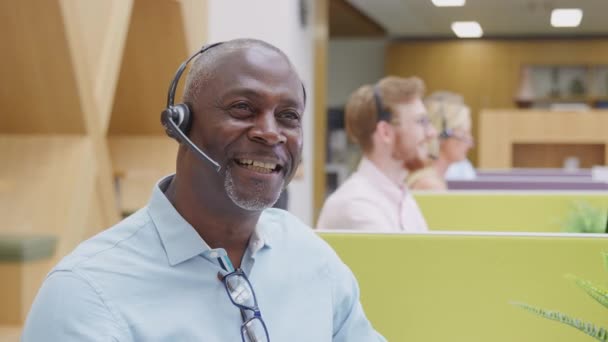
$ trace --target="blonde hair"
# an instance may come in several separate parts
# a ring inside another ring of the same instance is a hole
[[[438,136],[430,145],[429,152],[433,157],[437,157],[439,153],[439,145],[440,139],[445,138],[445,134],[452,130],[459,129],[465,129],[470,128],[471,120],[470,108],[465,105],[463,97],[455,93],[444,91],[435,92],[424,100],[430,120],[438,132]]]
[[[391,119],[397,105],[410,102],[423,96],[425,88],[424,82],[419,77],[413,77],[405,78],[393,76],[389,76],[381,79],[376,85],[364,85],[353,92],[348,101],[345,108],[345,124],[347,133],[350,139],[359,145],[364,152],[372,151],[373,145],[372,137],[378,122],[378,111],[376,101],[374,97],[374,86],[379,96],[382,109],[391,112]]]

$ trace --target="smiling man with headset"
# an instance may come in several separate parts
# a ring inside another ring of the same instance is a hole
[[[161,180],[155,187],[148,205],[115,226],[84,242],[53,269],[42,285],[26,323],[22,341],[350,341],[385,341],[368,323],[361,307],[357,282],[351,272],[331,249],[305,225],[284,210],[270,209],[293,176],[300,161],[302,149],[302,120],[306,94],[301,81],[287,57],[277,48],[262,41],[241,39],[205,47],[181,65],[170,87],[167,106],[160,118],[168,134],[180,142],[176,173]],[[188,62],[198,55],[188,75],[182,104],[173,104],[177,83]]]

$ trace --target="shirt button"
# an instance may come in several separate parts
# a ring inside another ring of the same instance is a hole
[[[209,256],[212,258],[218,258],[219,256],[218,252],[214,251],[210,252]]]

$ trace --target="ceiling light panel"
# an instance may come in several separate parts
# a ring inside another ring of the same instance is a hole
[[[440,7],[460,7],[465,5],[466,1],[467,0],[432,0],[432,2],[435,6]]]
[[[551,25],[554,27],[576,27],[580,25],[582,18],[584,12],[580,9],[576,8],[566,9],[563,8],[559,9],[554,9],[551,14]]]
[[[478,38],[483,35],[483,31],[481,27],[478,22],[474,21],[461,21],[459,22],[453,22],[451,26],[452,30],[456,35],[457,37],[462,38]]]

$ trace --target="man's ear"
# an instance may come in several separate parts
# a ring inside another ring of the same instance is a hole
[[[393,125],[383,120],[382,120],[377,123],[375,133],[378,137],[380,141],[387,145],[392,144],[395,138],[395,131]]]

